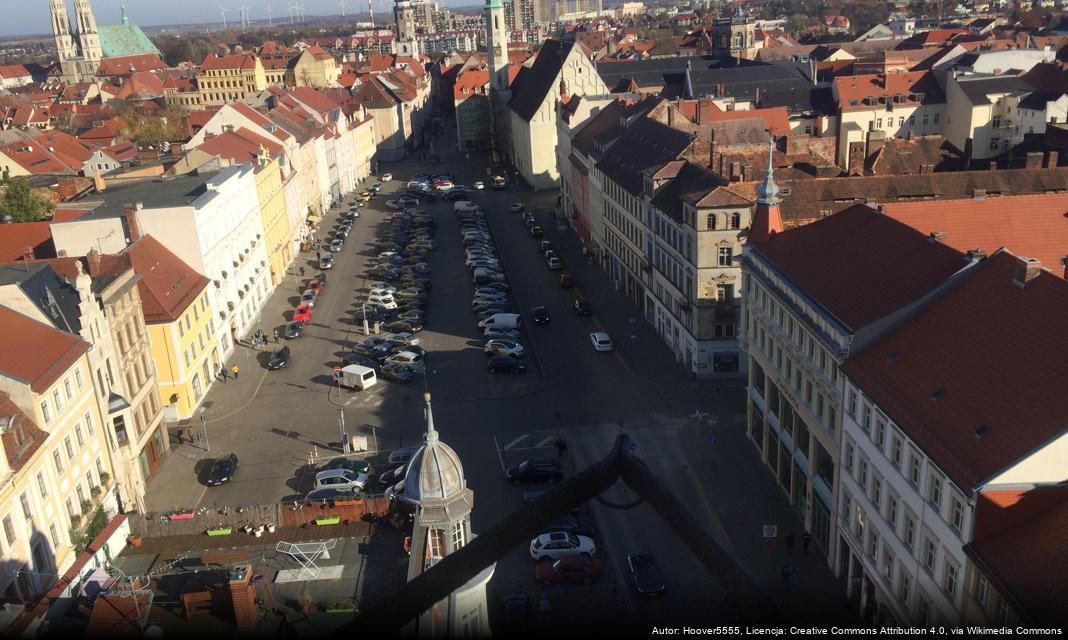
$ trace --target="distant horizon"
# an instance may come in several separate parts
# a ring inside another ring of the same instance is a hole
[[[160,4],[146,0],[127,0],[126,12],[130,21],[146,29],[157,29],[172,26],[190,26],[223,24],[219,5],[227,7],[226,20],[228,25],[240,24],[239,0],[188,0],[174,4]],[[51,36],[51,23],[48,4],[44,3],[31,3],[21,7],[17,16],[9,15],[0,28],[0,37],[8,38],[15,37]],[[120,0],[90,0],[97,24],[117,24],[121,22]],[[303,0],[306,18],[340,18],[340,8],[336,0]],[[250,7],[250,19],[256,27],[267,20],[266,8],[268,0],[244,0]],[[271,0],[274,26],[289,25],[288,0]],[[345,18],[351,19],[355,16],[367,15],[367,0],[348,0]],[[482,6],[480,2],[469,0],[438,0],[437,5],[454,9]],[[392,21],[392,0],[373,0],[375,16],[388,15]],[[73,5],[68,1],[68,11],[73,24]]]

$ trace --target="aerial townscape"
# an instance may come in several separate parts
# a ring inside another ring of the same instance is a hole
[[[1065,635],[1068,613],[1068,0],[481,0],[447,7],[429,0],[271,0],[163,2],[0,0],[0,638],[308,637],[533,638],[689,635]]]

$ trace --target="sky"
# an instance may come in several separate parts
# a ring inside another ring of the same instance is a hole
[[[191,24],[205,22],[221,22],[220,5],[227,7],[226,22],[240,22],[238,6],[246,3],[250,8],[249,14],[252,20],[266,19],[267,0],[181,0],[176,2],[163,0],[126,0],[127,14],[132,21],[144,26],[168,24]],[[0,0],[0,36],[50,33],[49,1],[45,0]],[[120,0],[90,0],[98,24],[117,24],[120,19]],[[306,15],[340,15],[340,8],[336,0],[303,0]],[[288,4],[295,0],[270,0],[274,22],[289,22]],[[367,0],[347,0],[347,14],[367,11]],[[391,12],[392,0],[373,0],[376,15],[385,15]],[[459,6],[481,4],[480,0],[439,0],[439,6]],[[67,0],[69,11],[73,17],[73,0]]]

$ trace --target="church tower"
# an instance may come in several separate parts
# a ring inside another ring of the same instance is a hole
[[[77,51],[71,31],[68,12],[66,7],[65,0],[51,0],[50,5],[53,32],[56,44],[57,56],[60,66],[66,76],[69,72],[68,67],[73,59],[77,57]]]
[[[397,30],[396,47],[395,51],[397,55],[412,56],[418,55],[418,44],[416,38],[416,28],[415,24],[416,2],[412,0],[396,0],[394,8],[395,21]]]
[[[102,53],[99,35],[95,18],[88,0],[75,0],[75,8],[80,56],[83,60],[83,79],[87,79],[95,75],[102,57]]]
[[[487,30],[488,67],[492,91],[508,91],[508,31],[505,19],[505,10],[501,0],[487,0],[485,7]]]
[[[473,491],[467,487],[461,462],[453,449],[440,441],[433,421],[430,394],[424,395],[427,431],[424,444],[417,451],[409,464],[402,487],[395,487],[392,497],[412,505],[414,514],[408,574],[409,582],[431,568],[446,556],[460,549],[476,536],[471,530],[470,519],[473,503]],[[489,637],[490,633],[486,592],[486,585],[492,577],[495,569],[495,565],[487,568],[415,620],[406,635],[421,637]]]
[[[758,189],[757,206],[749,230],[747,241],[755,243],[765,242],[784,230],[780,207],[781,200],[778,195],[780,190],[773,178],[773,166],[774,138],[769,139],[768,165],[765,177]]]

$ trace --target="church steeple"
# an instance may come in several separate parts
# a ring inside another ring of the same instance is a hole
[[[57,58],[61,67],[69,60],[77,56],[77,52],[73,40],[67,8],[64,0],[51,0],[50,7],[53,34],[55,39],[57,50]]]
[[[748,234],[748,242],[757,243],[765,242],[784,230],[780,207],[781,200],[779,196],[780,190],[774,179],[773,173],[774,138],[770,136],[769,141],[767,170],[764,178],[758,189],[757,205]]]
[[[495,91],[506,91],[508,87],[508,33],[505,21],[504,6],[500,0],[487,0],[484,8],[487,28],[487,55],[491,88]]]
[[[78,29],[78,43],[80,51],[80,56],[85,60],[85,66],[81,73],[85,77],[92,77],[95,73],[102,57],[102,53],[97,25],[89,0],[75,0],[75,17]]]

